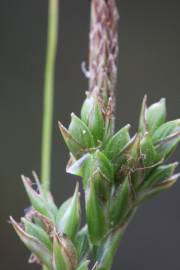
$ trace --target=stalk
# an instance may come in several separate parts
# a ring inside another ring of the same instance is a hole
[[[58,0],[49,0],[48,17],[48,26],[47,41],[46,64],[45,69],[44,88],[43,111],[43,124],[42,133],[41,168],[41,175],[42,183],[44,190],[48,191],[50,187],[51,167],[51,163],[52,141],[52,134],[53,112],[54,88],[54,74],[56,54],[57,49],[58,33],[58,11],[59,5]]]

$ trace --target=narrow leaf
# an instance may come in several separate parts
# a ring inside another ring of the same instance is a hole
[[[52,269],[52,254],[48,249],[43,243],[33,236],[30,235],[23,230],[19,224],[17,224],[15,220],[11,217],[10,216],[10,221],[16,232],[22,241],[30,251],[36,255],[41,263],[41,264],[45,265],[49,268]]]
[[[97,170],[97,169],[102,172],[102,174],[106,177],[108,181],[112,183],[114,179],[114,173],[112,164],[109,159],[108,159],[104,153],[98,150],[94,153],[93,158],[93,171]]]
[[[79,176],[81,176],[83,181],[83,185],[84,189],[85,189],[88,183],[89,178],[91,175],[93,170],[92,167],[93,167],[93,163],[94,159],[93,158],[93,154],[87,153],[81,157],[81,158],[77,160],[75,159],[71,156],[71,157],[67,165],[66,170],[69,173]]]
[[[159,143],[167,138],[173,134],[180,131],[180,119],[176,119],[178,120],[175,120],[167,122],[159,127],[153,134],[152,136],[153,144],[155,144],[155,145]]]
[[[81,176],[82,178],[83,174],[83,169],[86,161],[90,158],[90,154],[89,153],[85,153],[87,154],[84,154],[81,158],[77,160],[73,160],[73,158],[71,158],[71,159],[67,166],[66,171],[66,172],[74,175]]]
[[[173,134],[165,139],[161,140],[156,146],[156,150],[159,154],[161,157],[166,158],[170,156],[175,150],[177,146],[180,141],[180,131],[178,132],[177,132]]]
[[[95,143],[97,144],[98,141],[102,141],[104,133],[104,123],[105,125],[104,118],[102,112],[100,103],[98,102],[97,97],[92,95],[88,95],[82,107],[81,112],[81,118],[86,125],[87,125],[93,136]]]
[[[94,186],[96,191],[96,194],[98,198],[103,204],[108,203],[110,196],[110,192],[111,188],[109,180],[106,177],[98,167],[97,170],[93,173],[92,178],[94,182]]]
[[[53,270],[73,270],[70,259],[67,255],[66,252],[66,250],[62,244],[60,239],[58,235],[56,234],[54,234],[53,243]]]
[[[80,222],[80,210],[79,191],[79,185],[77,184],[73,197],[64,204],[61,207],[57,216],[57,222],[56,220],[57,228],[58,232],[63,233],[64,233],[72,240],[74,240],[76,234],[79,228]]]
[[[39,226],[35,224],[34,224],[25,218],[22,218],[21,220],[25,227],[25,232],[30,235],[36,238],[40,241],[51,251],[52,251],[52,243],[49,236],[45,230],[44,230]]]
[[[107,157],[111,160],[113,160],[113,158],[118,156],[121,152],[124,147],[129,141],[130,140],[129,131],[130,125],[128,125],[118,131],[108,142],[105,147],[105,148],[104,152]]]
[[[180,174],[176,174],[172,176],[168,179],[156,185],[151,189],[145,192],[144,192],[138,196],[137,200],[137,204],[139,204],[152,198],[156,195],[157,195],[162,191],[164,191],[168,189],[173,186],[176,182],[180,175]]]
[[[129,205],[130,199],[130,191],[129,180],[127,176],[123,183],[119,186],[114,196],[112,197],[110,207],[110,220],[111,226],[113,226],[121,223],[122,220],[125,214],[127,213]]]
[[[147,109],[145,113],[146,113],[146,118],[148,131],[153,132],[160,126],[165,122],[166,116],[166,103],[164,98],[158,102],[153,104]]]
[[[169,178],[174,172],[175,168],[177,167],[178,163],[176,162],[171,164],[158,166],[158,167],[154,169],[144,181],[138,190],[139,192],[151,187],[154,185],[158,184],[159,182]]]
[[[59,128],[66,144],[69,150],[73,155],[74,157],[79,158],[82,154],[84,150],[83,147],[69,132],[60,122],[58,122],[59,126]]]
[[[89,129],[86,124],[73,113],[71,115],[71,122],[68,129],[69,132],[74,139],[79,142],[80,146],[81,144],[83,148],[86,149],[94,147],[94,143],[92,135]]]
[[[30,179],[24,176],[22,176],[22,180],[26,190],[27,194],[32,205],[37,211],[46,216],[49,217],[53,218],[53,216],[48,210],[47,205],[45,199],[46,198],[43,198],[42,194],[35,191],[32,186],[34,186],[33,185]]]
[[[127,163],[128,166],[133,167],[134,165],[134,163],[136,163],[140,156],[140,136],[137,134],[128,142],[122,150],[120,154],[113,158],[112,162],[115,168],[115,170],[120,170],[122,165],[126,163]]]
[[[87,225],[85,225],[77,234],[75,242],[75,244],[80,261],[83,260],[84,256],[85,258],[89,251],[89,247],[88,230]]]
[[[106,210],[100,202],[97,196],[95,188],[95,184],[92,178],[90,181],[89,187],[86,190],[86,212],[88,227],[89,235],[91,240],[94,245],[98,244],[102,239],[105,234],[107,230],[108,222],[106,212]]]
[[[141,141],[140,145],[141,151],[142,156],[143,154],[143,163],[145,167],[151,166],[152,165],[158,162],[160,159],[159,155],[155,149],[154,145],[153,145],[151,137],[147,134]]]
[[[143,133],[144,135],[147,131],[147,121],[146,117],[147,103],[147,95],[145,95],[143,99],[143,100],[141,108],[139,123],[139,131]]]

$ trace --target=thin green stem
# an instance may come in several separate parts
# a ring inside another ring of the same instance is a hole
[[[41,168],[41,174],[42,184],[45,191],[48,191],[50,187],[51,167],[51,163],[52,141],[52,133],[53,113],[54,91],[54,77],[55,63],[57,47],[58,33],[58,18],[59,0],[49,0],[48,17],[48,23],[47,46],[46,62],[45,73],[44,89],[43,112],[43,126],[42,133]]]

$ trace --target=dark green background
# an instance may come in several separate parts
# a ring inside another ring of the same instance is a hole
[[[17,237],[8,223],[8,216],[13,215],[16,219],[23,214],[23,209],[28,206],[28,201],[20,179],[22,173],[30,176],[32,168],[40,173],[40,160],[43,76],[45,59],[47,12],[47,0],[0,0],[0,7],[0,270],[40,269],[36,266],[25,264],[29,254]],[[116,93],[117,97],[117,129],[127,123],[132,123],[132,133],[136,129],[141,101],[144,93],[148,93],[149,101],[153,102],[164,96],[167,98],[168,114],[168,119],[177,118],[179,113],[180,93],[180,1],[153,0],[149,1],[133,0],[123,0],[118,2],[121,17],[119,31],[120,51],[118,85]],[[89,0],[61,0],[61,9],[58,51],[56,70],[55,114],[53,125],[53,144],[52,189],[58,205],[71,194],[75,184],[76,178],[65,174],[65,167],[68,152],[58,131],[57,123],[59,119],[67,126],[72,111],[78,114],[84,97],[84,92],[87,88],[87,82],[80,69],[81,61],[87,61],[88,45],[89,13]],[[120,247],[113,269],[140,270],[180,270],[179,256],[180,246],[180,182],[169,191],[162,194],[156,199],[141,207],[133,221],[129,227]],[[173,159],[178,161],[178,150]]]

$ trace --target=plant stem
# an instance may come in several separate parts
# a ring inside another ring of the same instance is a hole
[[[45,70],[44,87],[43,111],[43,124],[42,133],[41,168],[41,174],[42,184],[45,191],[48,191],[50,187],[51,167],[51,163],[52,141],[52,134],[53,112],[54,90],[54,77],[55,63],[57,47],[58,33],[58,16],[59,0],[49,0],[48,15],[48,26],[47,41],[46,64]]]

